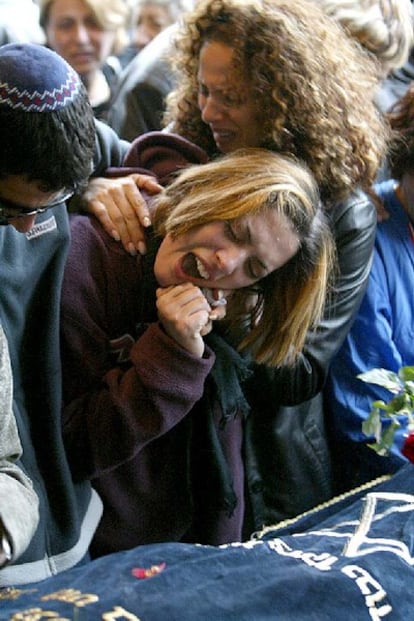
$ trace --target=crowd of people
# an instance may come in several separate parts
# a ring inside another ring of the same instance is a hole
[[[373,400],[384,395],[362,383],[356,375],[375,366],[393,370],[413,364],[410,342],[414,316],[409,286],[413,264],[413,181],[414,91],[407,80],[403,93],[388,104],[394,78],[409,65],[414,43],[411,0],[352,2],[321,0],[203,0],[190,4],[155,1],[40,0],[36,5],[45,40],[5,38],[0,54],[0,588],[38,581],[100,556],[150,543],[175,541],[216,545],[244,541],[256,530],[300,514],[380,474],[393,473],[405,463],[400,451],[405,421],[390,457],[377,457],[360,428]]]

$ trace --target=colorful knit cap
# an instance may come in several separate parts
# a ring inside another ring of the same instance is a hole
[[[44,46],[33,44],[12,43],[0,46],[0,107],[4,106],[8,108],[30,112],[49,112],[62,109],[71,104],[78,95],[81,87],[81,81],[78,75],[66,61],[56,53]]]

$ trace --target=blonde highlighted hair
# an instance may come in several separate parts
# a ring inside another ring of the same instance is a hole
[[[317,324],[323,311],[335,262],[334,244],[328,222],[320,203],[317,186],[311,174],[304,165],[268,150],[247,148],[216,159],[210,163],[188,167],[155,199],[154,227],[158,234],[177,236],[195,227],[214,221],[230,221],[250,215],[265,213],[271,209],[287,217],[300,242],[298,251],[286,264],[263,279],[253,288],[240,289],[231,296],[227,317],[232,333],[244,335],[240,343],[240,349],[249,351],[256,361],[275,366],[293,364],[303,347],[307,331]],[[279,233],[275,230],[275,244]]]

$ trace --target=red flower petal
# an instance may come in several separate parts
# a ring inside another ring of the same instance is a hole
[[[161,572],[165,569],[166,563],[164,562],[158,565],[154,565],[149,568],[133,568],[131,572],[133,576],[139,579],[143,579],[155,576]]]
[[[412,463],[414,463],[414,433],[411,433],[405,440],[401,453]]]

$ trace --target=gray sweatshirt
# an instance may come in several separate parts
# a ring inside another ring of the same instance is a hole
[[[2,528],[7,534],[12,547],[13,555],[12,562],[22,554],[28,545],[34,533],[38,523],[38,499],[33,490],[31,482],[16,462],[21,455],[22,451],[15,420],[12,409],[12,376],[7,341],[1,325],[0,327],[0,523]],[[1,569],[0,571],[0,585],[1,581]]]

